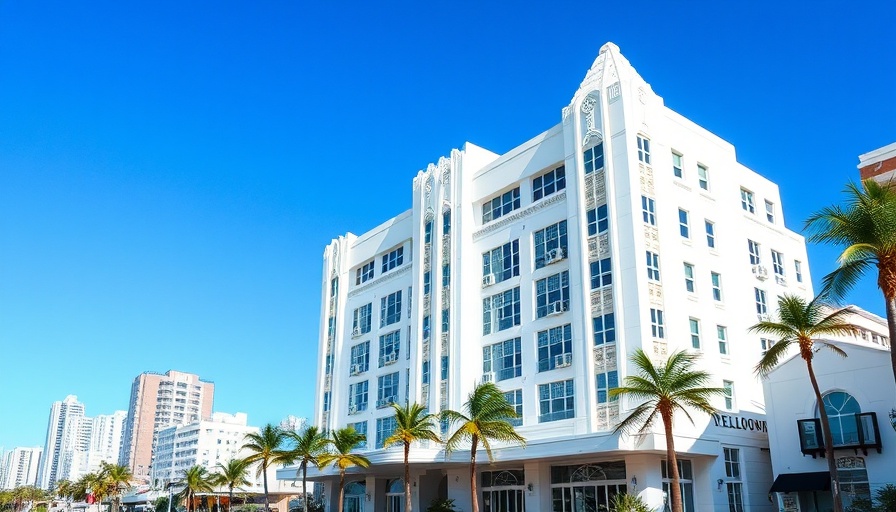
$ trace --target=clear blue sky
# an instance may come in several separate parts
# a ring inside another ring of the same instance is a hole
[[[787,224],[798,230],[809,213],[838,199],[845,182],[856,177],[857,155],[896,141],[896,44],[891,36],[896,10],[892,1],[856,3],[803,2],[468,2],[153,2],[137,7],[128,2],[0,2],[0,447],[43,444],[50,403],[76,393],[92,415],[126,408],[132,379],[142,371],[190,370],[216,382],[216,410],[247,413],[253,425],[312,412],[322,250],[332,237],[347,231],[360,233],[409,207],[414,173],[467,140],[502,153],[555,124],[603,43],[613,41],[670,107],[736,145],[740,161],[780,184]],[[833,250],[810,248],[810,262],[816,280],[833,267]],[[852,299],[862,307],[882,314],[882,301],[870,280]]]

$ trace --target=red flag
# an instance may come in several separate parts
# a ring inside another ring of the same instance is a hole
[[[87,504],[94,504],[95,502],[95,498],[93,494],[91,493],[92,494],[87,494],[86,499]]]

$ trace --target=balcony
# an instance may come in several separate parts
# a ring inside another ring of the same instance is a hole
[[[856,451],[861,450],[864,455],[868,455],[868,449],[874,449],[881,454],[882,447],[876,413],[872,412],[855,414],[855,430],[851,429],[847,418],[841,417],[842,430],[834,435],[834,449],[852,449]],[[820,420],[816,418],[797,420],[801,452],[805,455],[811,455],[814,459],[819,455],[824,456],[825,450]]]

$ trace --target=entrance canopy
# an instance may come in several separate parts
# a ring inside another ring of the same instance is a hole
[[[822,472],[812,472],[800,473],[780,474],[775,480],[769,492],[781,492],[785,493],[790,492],[813,491],[826,491],[830,490],[830,474],[827,470]]]

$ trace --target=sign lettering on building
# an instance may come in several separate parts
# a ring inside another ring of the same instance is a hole
[[[767,423],[765,420],[761,420],[733,415],[725,415],[717,413],[713,415],[714,426],[739,430],[743,430],[766,433],[768,432]]]

